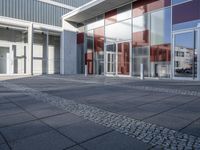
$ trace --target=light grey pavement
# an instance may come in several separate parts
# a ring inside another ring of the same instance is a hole
[[[180,133],[184,136],[191,136],[186,143],[186,145],[175,145],[174,149],[188,148],[198,149],[200,144],[200,113],[200,82],[188,81],[158,80],[148,80],[142,81],[130,78],[112,78],[89,76],[91,77],[77,76],[70,76],[50,75],[48,76],[20,77],[0,77],[0,112],[0,150],[37,150],[65,150],[63,149],[75,150],[138,150],[167,148],[172,149],[172,147],[165,146],[165,141],[155,145],[150,141],[140,140],[140,137],[127,135],[120,130],[100,123],[92,119],[87,119],[87,116],[77,114],[74,110],[70,111],[66,110],[44,101],[45,96],[54,96],[68,101],[72,101],[85,107],[98,109],[104,111],[109,114],[113,113],[122,117],[125,116],[146,125],[155,125],[159,128],[168,129]],[[35,95],[22,90],[18,90],[18,86],[33,89],[41,93],[42,96],[38,96],[36,91]],[[11,84],[17,86],[14,88],[10,88],[5,83]]]

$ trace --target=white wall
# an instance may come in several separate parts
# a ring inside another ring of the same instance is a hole
[[[8,73],[8,68],[7,70],[8,66],[8,64],[9,60],[8,62],[9,54],[9,48],[4,47],[0,47],[0,74],[4,74]]]

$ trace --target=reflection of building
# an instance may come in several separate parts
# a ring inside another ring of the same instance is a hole
[[[175,49],[175,68],[178,69],[188,69],[192,68],[193,61],[194,49],[182,47],[180,46],[176,46]]]
[[[171,55],[171,44],[164,44],[166,45],[162,45],[152,46],[150,52],[151,50],[151,58],[150,62],[151,66],[151,76],[156,77],[170,77],[170,71]]]

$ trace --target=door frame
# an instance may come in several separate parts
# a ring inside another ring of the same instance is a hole
[[[200,80],[200,70],[199,72],[200,66],[200,60],[199,62],[200,56],[200,28],[191,28],[193,29],[189,29],[178,31],[174,31],[172,34],[172,52],[171,59],[172,57],[171,67],[172,65],[171,70],[172,78],[178,80]],[[187,33],[191,33],[189,32],[194,32],[194,44],[195,48],[194,55],[196,51],[197,55],[197,77],[194,77],[194,74],[193,77],[175,77],[175,71],[174,73],[175,65],[175,54],[174,56],[175,48],[175,36],[179,34]]]
[[[106,76],[110,76],[123,77],[131,77],[132,75],[132,44],[131,40],[127,40],[123,41],[119,41],[111,43],[105,43],[105,51],[104,55],[105,55],[104,60],[105,66],[104,64],[105,70],[105,72],[104,72]],[[126,43],[125,42],[129,43],[129,75],[126,75],[118,74],[118,44],[122,43]],[[108,65],[107,54],[108,53],[107,50],[107,45],[113,45],[111,44],[115,44],[116,48],[116,53],[115,51],[116,56],[115,63],[115,68],[116,72],[112,74],[108,73],[107,70]]]

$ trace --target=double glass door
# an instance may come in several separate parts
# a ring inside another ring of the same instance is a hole
[[[115,43],[106,45],[106,75],[130,76],[130,42],[123,42],[119,43]]]

